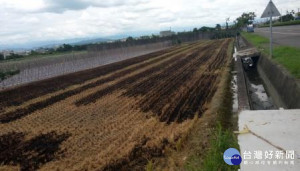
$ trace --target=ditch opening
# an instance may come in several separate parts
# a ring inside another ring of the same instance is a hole
[[[268,91],[267,87],[264,83],[258,72],[257,68],[257,64],[259,59],[259,56],[254,56],[256,57],[251,57],[252,64],[251,66],[246,63],[243,60],[243,66],[246,84],[248,96],[251,111],[252,110],[267,110],[278,109],[278,108],[274,102],[271,95]]]

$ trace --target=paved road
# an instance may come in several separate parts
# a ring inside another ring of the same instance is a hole
[[[273,27],[273,40],[275,44],[291,46],[300,48],[300,25],[296,25],[292,26],[287,26]],[[269,28],[269,27],[265,28],[256,28],[255,31],[258,34],[269,38],[270,33]]]

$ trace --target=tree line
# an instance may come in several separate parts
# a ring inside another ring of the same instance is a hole
[[[38,50],[31,50],[29,55],[22,55],[14,53],[9,54],[5,59],[14,59],[23,58],[27,56],[38,56],[46,55],[63,53],[75,51],[83,51],[87,50],[91,51],[98,50],[106,50],[126,47],[156,43],[160,42],[171,41],[173,45],[183,43],[181,42],[195,41],[205,37],[206,38],[213,39],[220,38],[231,37],[235,35],[235,30],[228,28],[226,30],[222,30],[220,24],[217,24],[216,27],[210,27],[204,26],[200,28],[195,28],[191,31],[187,31],[179,32],[170,36],[162,37],[154,34],[150,35],[142,36],[138,38],[134,38],[130,36],[125,39],[125,41],[118,40],[110,42],[102,42],[95,44],[76,45],[64,44],[56,48],[43,48],[42,51]],[[4,60],[4,55],[0,53],[0,60]]]
[[[251,12],[245,13],[245,12],[235,20],[234,23],[233,27],[240,28],[247,26],[245,25],[253,24],[255,17],[257,17],[255,13],[256,12]],[[287,22],[292,21],[299,18],[300,16],[300,12],[297,13],[293,10],[289,11],[286,11],[286,14],[283,15],[283,14],[276,20],[279,22]],[[264,24],[268,24],[270,23],[269,19],[268,21],[264,22]],[[295,17],[296,16],[298,17]]]
[[[216,24],[218,25],[215,27],[210,27],[204,26],[200,28],[195,28],[191,31],[188,31],[178,32],[172,35],[163,37],[156,35],[146,36],[142,36],[138,38],[134,38],[130,36],[128,37],[123,41],[119,40],[112,42],[103,42],[101,43],[88,45],[87,51],[98,51],[111,49],[122,48],[132,46],[142,45],[161,42],[168,41],[172,42],[173,45],[179,44],[183,42],[194,41],[204,38],[204,37],[210,39],[222,38],[231,37],[235,36],[236,32],[232,29],[222,30],[220,24]]]
[[[43,50],[32,50],[27,54],[29,55],[23,55],[15,53],[13,53],[13,52],[8,55],[4,57],[4,54],[0,53],[0,61],[2,60],[6,60],[22,58],[29,56],[39,56],[55,54],[63,53],[67,52],[78,51],[83,51],[87,50],[88,45],[76,45],[64,44],[56,48],[40,48]]]

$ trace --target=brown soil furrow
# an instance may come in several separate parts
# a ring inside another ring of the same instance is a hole
[[[171,122],[168,120],[164,120],[167,118],[164,116],[163,108],[170,103],[176,103],[176,101],[174,101],[170,100],[170,97],[176,96],[178,88],[185,84],[185,82],[189,82],[193,74],[198,70],[200,65],[205,65],[205,63],[209,60],[210,54],[214,53],[214,51],[208,49],[203,52],[203,54],[209,54],[206,56],[198,55],[193,60],[186,58],[186,59],[190,61],[190,65],[185,65],[187,66],[182,65],[179,70],[175,68],[177,67],[173,67],[177,70],[169,70],[164,73],[169,73],[169,75],[171,79],[169,80],[165,78],[161,79],[162,78],[157,78],[155,79],[147,85],[143,85],[142,87],[146,87],[146,90],[149,90],[145,96],[140,103],[141,108],[145,113],[149,110],[151,110],[159,116],[160,116],[162,121],[164,121]],[[155,81],[158,82],[157,80],[164,80],[163,82],[156,87],[153,87]],[[133,88],[137,90],[137,87]],[[173,93],[176,91],[175,95]],[[156,96],[153,94],[157,94]]]
[[[179,99],[176,98],[176,95],[172,96],[174,100],[171,102],[173,102],[166,110],[165,108],[166,114],[161,116],[161,120],[165,121],[166,120],[169,122],[174,120],[181,121],[182,121],[187,118],[191,118],[194,117],[195,113],[198,112],[201,114],[204,110],[200,107],[205,103],[207,96],[209,93],[210,88],[214,88],[212,87],[208,87],[214,85],[214,82],[216,79],[214,75],[207,75],[212,78],[206,78],[208,77],[204,75],[204,77],[199,76],[199,80],[193,83],[191,83],[195,85],[193,87],[189,88],[190,92],[184,92],[178,96]],[[223,61],[224,63],[227,61]]]
[[[183,54],[178,54],[180,55],[176,55],[170,59],[163,62],[158,65],[148,69],[144,71],[125,79],[118,82],[104,89],[98,91],[88,96],[78,100],[75,103],[77,106],[91,104],[89,103],[93,103],[98,99],[106,95],[111,93],[116,90],[121,89],[126,87],[124,86],[129,86],[133,84],[142,78],[147,77],[152,74],[154,74],[161,71],[162,70],[167,66],[171,66],[170,67],[175,64],[177,64],[183,61],[184,61],[184,56],[181,55]],[[180,58],[180,60],[175,60],[176,58]]]
[[[220,69],[221,65],[222,67],[224,63],[222,63],[226,60],[227,54],[227,49],[230,42],[230,40],[226,40],[215,58],[209,63],[208,68],[207,66],[208,71],[214,71]]]
[[[111,76],[107,78],[101,79],[97,81],[88,84],[62,93],[51,97],[42,101],[37,102],[29,105],[27,107],[18,109],[14,111],[8,112],[1,115],[0,116],[0,123],[7,123],[23,117],[37,110],[39,110],[54,104],[76,94],[80,93],[86,90],[103,84],[114,80],[132,72],[136,70],[138,70],[145,67],[145,66],[153,64],[158,62],[161,60],[165,59],[170,58],[172,54],[167,55],[160,58],[157,58],[149,62],[143,63],[132,68],[127,69],[123,71],[116,73]],[[189,48],[184,48],[184,50],[185,50]]]
[[[169,149],[177,148],[183,138],[187,136],[195,124],[209,124],[213,115],[209,112],[203,117],[203,112],[210,110],[212,97],[220,86],[221,73],[225,71],[225,64],[229,62],[228,47],[232,40],[224,39],[177,47],[171,52],[150,58],[144,61],[116,69],[103,75],[94,77],[88,80],[45,95],[34,97],[30,100],[25,101],[19,106],[4,107],[0,116],[0,121],[7,119],[2,116],[6,114],[14,120],[0,123],[0,162],[0,170],[144,170],[148,161],[154,161],[153,157],[163,157]],[[13,118],[8,112],[19,112],[24,115]],[[98,75],[89,70],[93,76]],[[81,104],[73,105],[81,100]],[[26,91],[19,95],[26,95]],[[202,138],[206,138],[205,134]]]
[[[12,133],[0,136],[0,159],[1,163],[10,165],[11,164],[16,165],[20,165],[20,170],[25,171],[32,170],[36,170],[42,165],[52,160],[56,157],[54,153],[62,155],[62,151],[60,151],[59,146],[65,140],[71,135],[67,134],[58,135],[56,132],[51,132],[49,133],[40,135],[30,140],[25,141],[25,135],[22,133]]]
[[[106,65],[96,68],[78,72],[61,76],[40,81],[21,86],[1,91],[0,94],[0,107],[15,106],[22,104],[23,102],[39,96],[54,92],[68,87],[75,84],[79,84],[96,77],[102,76],[123,68],[135,64],[140,63],[162,54],[171,52],[177,49],[179,47],[174,47],[168,49],[155,52],[141,56],[122,61],[111,64]],[[28,92],[25,94],[22,92]],[[22,94],[22,96],[19,95]]]
[[[126,89],[126,93],[124,93],[124,95],[129,96],[133,96],[149,94],[150,91],[154,91],[158,93],[159,93],[159,88],[164,89],[164,87],[160,85],[163,83],[167,83],[168,82],[173,83],[172,80],[167,80],[170,79],[174,79],[174,75],[175,75],[184,71],[189,65],[191,63],[195,60],[196,60],[198,54],[207,52],[208,47],[212,45],[210,44],[207,45],[199,48],[193,53],[189,55],[184,59],[183,59],[182,63],[176,63],[176,65],[172,66],[170,66],[163,71],[159,73],[153,74],[153,75],[138,83]],[[173,78],[167,78],[171,76]]]

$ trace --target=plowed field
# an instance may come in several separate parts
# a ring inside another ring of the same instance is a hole
[[[96,68],[49,79],[1,91],[0,100],[0,169],[33,170],[39,169],[44,170],[121,170],[145,165],[150,158],[164,155],[164,148],[175,143],[191,126],[195,118],[199,118],[208,108],[211,100],[218,87],[222,70],[229,58],[227,54],[232,39],[218,40],[186,44],[168,49]]]

